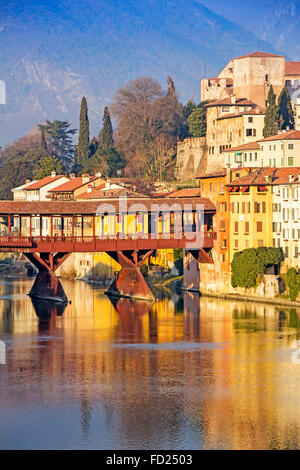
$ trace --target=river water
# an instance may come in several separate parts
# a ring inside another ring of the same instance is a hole
[[[297,354],[295,340],[300,339],[300,311],[261,304],[214,300],[187,293],[182,296],[168,292],[154,304],[122,299],[115,305],[98,289],[79,281],[63,281],[64,288],[72,303],[63,311],[54,311],[46,305],[34,306],[27,295],[33,280],[1,280],[0,282],[0,338],[6,345],[6,364],[0,365],[0,449],[9,449],[296,449],[300,448],[300,366]]]

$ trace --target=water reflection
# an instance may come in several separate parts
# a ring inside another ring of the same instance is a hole
[[[64,282],[65,294],[74,301],[62,311],[59,306],[33,305],[27,295],[30,281],[1,281],[0,286],[0,336],[7,344],[7,366],[0,366],[0,448],[158,448],[227,448],[231,449],[284,448],[300,448],[300,366],[291,362],[293,340],[299,339],[300,313],[298,309],[286,309],[260,304],[214,300],[187,293],[182,296],[167,296],[154,303],[120,299],[113,304],[101,291],[81,282]]]

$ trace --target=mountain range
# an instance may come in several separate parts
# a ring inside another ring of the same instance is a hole
[[[258,36],[240,21],[232,21],[207,7],[211,3],[216,8],[216,1],[211,0],[205,5],[195,0],[149,0],[141,2],[134,0],[31,0],[11,0],[0,4],[0,79],[6,82],[6,105],[0,105],[0,147],[29,132],[32,126],[47,119],[69,120],[77,128],[81,96],[85,95],[88,103],[92,135],[98,135],[104,106],[109,105],[118,87],[139,76],[151,76],[165,86],[167,76],[172,75],[182,103],[192,97],[196,101],[200,101],[200,81],[203,76],[215,76],[232,57],[252,52],[257,49],[258,38],[263,37],[260,30]],[[267,52],[282,53],[281,42],[277,47],[260,38],[260,48]],[[231,16],[225,10],[224,15]]]

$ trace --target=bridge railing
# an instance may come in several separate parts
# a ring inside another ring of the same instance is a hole
[[[131,234],[124,234],[120,233],[103,235],[87,236],[35,236],[31,237],[27,236],[18,236],[14,235],[10,236],[0,236],[0,247],[7,247],[32,248],[47,244],[51,245],[56,244],[70,246],[75,244],[82,245],[91,245],[100,242],[109,242],[121,240],[125,241],[144,240],[175,240],[180,239],[189,241],[196,237],[197,233],[193,231],[181,234],[173,233],[153,233],[145,234],[141,233]],[[202,233],[204,240],[213,242],[216,238],[216,232],[208,231],[204,230]]]

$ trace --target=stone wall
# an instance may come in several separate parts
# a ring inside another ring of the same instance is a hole
[[[186,181],[195,178],[195,176],[198,172],[203,158],[205,154],[206,148],[205,141],[205,137],[196,137],[194,138],[187,138],[183,141],[177,143],[177,176],[179,180]]]

